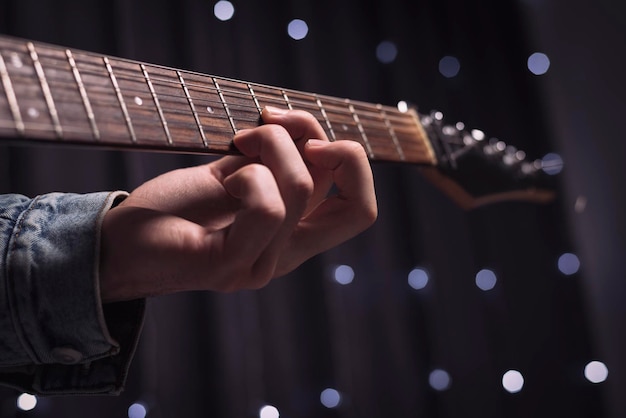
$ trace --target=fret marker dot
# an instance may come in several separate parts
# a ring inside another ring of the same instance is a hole
[[[39,117],[40,113],[39,112],[36,108],[32,108],[32,107],[27,110],[27,112],[28,116],[34,119],[38,117]]]
[[[136,96],[134,98],[134,102],[139,106],[141,106],[143,104],[143,100],[140,97]]]
[[[12,65],[16,68],[21,68],[23,65],[23,63],[21,59],[17,53],[13,53],[11,56],[11,61]]]
[[[346,124],[342,124],[342,128],[344,131],[348,131],[348,126]]]
[[[208,106],[207,105],[206,111],[207,109],[208,113],[212,114],[214,113],[214,109],[212,107]]]

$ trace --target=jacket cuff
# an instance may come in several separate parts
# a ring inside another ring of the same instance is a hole
[[[102,305],[99,290],[100,229],[106,212],[118,201],[127,195],[123,192],[81,195],[53,193],[37,197],[18,218],[8,246],[6,258],[7,294],[15,335],[19,341],[23,355],[16,357],[14,364],[1,363],[9,368],[0,368],[4,380],[15,387],[38,394],[83,393],[118,393],[122,388],[142,327],[145,305],[144,300]]]

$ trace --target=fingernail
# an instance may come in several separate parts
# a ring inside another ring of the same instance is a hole
[[[238,136],[246,133],[247,132],[251,131],[252,129],[247,128],[245,129],[241,129],[236,132],[234,136]]]
[[[288,111],[288,109],[285,109],[272,106],[267,106],[264,108],[264,112],[266,111],[270,113],[270,114],[281,115],[286,114]]]
[[[318,147],[323,146],[329,143],[328,141],[317,139],[309,139],[306,144],[307,146],[314,147]]]

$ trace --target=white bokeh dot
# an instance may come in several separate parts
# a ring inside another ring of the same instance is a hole
[[[321,392],[320,397],[320,402],[327,408],[335,408],[339,406],[341,402],[341,394],[336,390],[332,388],[326,388]]]
[[[266,405],[259,409],[259,418],[279,418],[280,414],[277,408],[271,405]]]
[[[24,411],[28,411],[32,410],[36,407],[37,403],[37,399],[36,396],[26,393],[22,393],[17,399],[17,406],[20,410]]]
[[[450,387],[451,383],[451,379],[449,374],[447,371],[440,369],[434,369],[429,375],[429,383],[432,388],[438,391],[445,391]]]
[[[564,253],[559,257],[558,262],[558,268],[563,274],[568,275],[572,275],[578,272],[580,267],[580,262],[578,258],[575,254],[571,253]]]
[[[608,377],[609,372],[607,366],[603,363],[599,361],[591,361],[585,366],[584,370],[584,374],[587,379],[588,380],[593,383],[600,383],[605,381]]]
[[[522,375],[519,371],[515,370],[510,370],[503,374],[502,380],[502,384],[505,390],[506,390],[510,393],[516,393],[521,391],[523,387],[524,383],[524,379]]]
[[[303,20],[299,19],[293,19],[288,25],[287,31],[290,37],[295,40],[299,40],[303,39],[307,36],[308,32],[308,27],[307,23]]]
[[[536,75],[541,75],[546,74],[550,66],[550,61],[547,55],[543,53],[537,52],[530,55],[527,61],[527,66],[530,72]]]
[[[411,288],[418,290],[425,288],[427,286],[429,279],[428,273],[424,269],[420,268],[414,268],[408,275],[408,283]]]
[[[128,418],[145,418],[147,414],[147,410],[146,408],[143,404],[139,403],[133,403],[128,409]]]
[[[351,266],[345,265],[340,265],[335,268],[334,273],[334,278],[337,283],[344,285],[350,284],[353,280],[355,275],[354,271]]]
[[[494,288],[497,282],[497,279],[495,274],[492,270],[488,269],[482,269],[476,274],[475,279],[475,283],[477,287],[484,291],[490,290]]]
[[[235,11],[233,4],[229,1],[222,0],[217,2],[214,6],[214,14],[217,19],[224,21],[230,20],[233,16]]]

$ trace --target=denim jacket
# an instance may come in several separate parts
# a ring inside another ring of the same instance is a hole
[[[99,258],[100,229],[105,213],[119,200],[127,195],[123,192],[103,192],[83,195],[54,193],[39,196],[33,199],[19,195],[0,195],[0,383],[28,392],[42,395],[71,394],[119,393],[123,388],[128,368],[132,359],[142,326],[145,304],[143,300],[102,305],[99,290]]]

